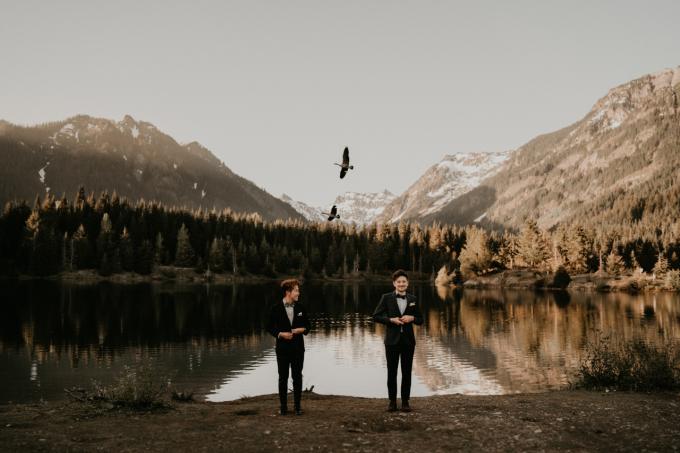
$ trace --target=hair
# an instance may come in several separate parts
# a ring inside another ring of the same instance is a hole
[[[284,295],[284,297],[286,293],[292,291],[297,285],[299,288],[300,284],[297,279],[287,279],[282,281],[280,285],[282,289]]]
[[[403,276],[404,277],[408,280],[408,276],[405,270],[401,269],[397,269],[392,275],[392,280],[393,282],[397,280],[398,278]]]

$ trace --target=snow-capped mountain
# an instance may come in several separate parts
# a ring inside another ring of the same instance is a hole
[[[23,128],[0,120],[0,161],[13,164],[0,166],[0,201],[22,199],[30,201],[46,192],[60,196],[64,193],[71,197],[82,184],[87,192],[116,191],[119,196],[135,200],[142,198],[188,208],[219,209],[228,208],[236,212],[249,213],[258,212],[264,220],[302,218],[293,208],[232,171],[209,150],[196,142],[180,144],[150,123],[136,120],[127,114],[121,121],[79,115],[63,121]]]
[[[364,225],[372,222],[382,213],[384,209],[397,196],[386,190],[378,193],[367,193],[347,192],[337,197],[333,203],[337,206],[338,212],[340,216],[339,220],[345,223],[355,223],[358,225]],[[308,221],[325,221],[328,217],[320,213],[329,211],[330,206],[314,208],[302,202],[293,200],[288,196],[284,194],[280,198],[289,204],[305,217]]]
[[[376,193],[367,193],[347,192],[337,197],[334,203],[337,207],[342,221],[348,223],[355,223],[358,225],[364,225],[375,221],[383,212],[386,206],[392,202],[396,197],[393,193],[386,190],[382,192]]]
[[[670,200],[677,200],[680,159],[678,148],[680,133],[680,66],[646,75],[611,89],[605,96],[598,100],[582,119],[559,130],[538,136],[516,150],[499,171],[488,178],[475,190],[455,200],[438,212],[425,218],[423,222],[469,223],[477,219],[489,224],[519,229],[527,218],[534,218],[541,228],[551,228],[558,224],[576,221],[583,225],[636,225],[648,222],[665,231],[660,225],[666,225],[669,231],[677,227],[678,205]]]
[[[286,194],[282,194],[280,198],[283,201],[287,203],[291,206],[300,214],[307,220],[313,222],[319,222],[325,220],[328,218],[320,213],[325,210],[320,208],[316,208],[308,205],[303,202],[294,200]]]
[[[503,152],[479,152],[459,153],[445,156],[441,161],[431,167],[413,184],[401,195],[392,201],[376,219],[385,223],[397,222],[402,219],[417,220],[437,212],[453,200],[478,186],[482,180],[494,174],[508,158],[511,151]]]

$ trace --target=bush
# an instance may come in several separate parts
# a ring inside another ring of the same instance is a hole
[[[548,286],[552,288],[566,289],[569,284],[571,280],[571,277],[563,266],[559,266],[556,270],[552,277],[552,281],[549,282]]]
[[[641,291],[645,287],[645,283],[640,277],[634,276],[629,279],[627,285],[623,288],[627,291],[631,293],[636,293]]]
[[[608,389],[642,391],[648,391],[675,390],[680,388],[680,352],[675,344],[667,343],[660,347],[647,344],[641,339],[635,339],[625,342],[617,341],[610,336],[598,336],[596,341],[587,344],[585,357],[581,361],[576,381],[573,385],[578,388],[591,389]]]
[[[115,406],[123,406],[133,408],[146,408],[164,405],[164,398],[168,391],[169,383],[167,378],[163,376],[149,364],[143,364],[134,368],[126,366],[112,384],[107,386],[95,381],[93,383],[95,395],[102,399],[111,403]]]
[[[671,290],[676,291],[680,291],[680,270],[670,270],[666,274],[664,285],[665,288]]]

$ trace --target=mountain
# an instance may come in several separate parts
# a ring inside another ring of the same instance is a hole
[[[347,192],[337,197],[333,203],[337,206],[341,221],[345,223],[355,223],[358,225],[364,225],[373,222],[383,211],[386,206],[397,196],[386,190],[378,193],[367,193]],[[302,202],[296,201],[284,194],[281,199],[292,206],[309,221],[325,221],[328,217],[323,215],[320,212],[327,212],[332,206],[314,208]]]
[[[313,222],[320,222],[326,220],[327,216],[322,215],[321,213],[325,209],[311,207],[303,202],[298,201],[294,200],[286,194],[282,194],[280,198],[291,206],[301,215],[307,220]]]
[[[612,89],[579,121],[560,130],[536,137],[515,151],[496,173],[482,181],[478,187],[452,201],[437,212],[423,217],[422,222],[471,223],[480,218],[490,225],[519,228],[527,218],[533,217],[542,228],[551,228],[560,223],[578,222],[595,226],[609,225],[618,226],[654,225],[659,228],[673,227],[679,234],[680,190],[677,176],[680,169],[680,119],[677,100],[680,95],[680,66],[641,77]]]
[[[503,162],[508,159],[510,151],[489,153],[479,152],[459,153],[445,156],[441,161],[431,167],[413,184],[401,195],[388,204],[376,220],[385,223],[397,222],[402,219],[419,220],[426,216],[436,213],[453,200],[478,186],[481,181],[498,170]]]
[[[364,225],[375,221],[383,212],[387,205],[391,203],[396,197],[392,192],[386,191],[375,193],[367,193],[347,192],[337,197],[334,203],[337,207],[342,221],[348,223],[355,223],[359,225]]]
[[[87,191],[99,192],[106,190],[131,199],[157,200],[165,204],[193,208],[228,208],[236,212],[257,212],[266,220],[302,218],[292,207],[264,191],[248,180],[235,174],[209,150],[196,142],[180,144],[148,122],[138,121],[127,115],[120,122],[81,115],[62,121],[28,127],[13,125],[5,121],[0,122],[0,160],[5,163],[0,169],[0,201],[20,199],[32,201],[37,194],[53,193],[58,196],[65,192],[70,198],[82,184]]]

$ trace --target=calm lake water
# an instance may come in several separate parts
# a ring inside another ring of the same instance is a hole
[[[130,286],[107,284],[79,286],[48,282],[4,282],[0,282],[2,294],[0,325],[0,403],[63,399],[66,386],[89,387],[93,379],[108,383],[126,366],[150,360],[164,373],[170,374],[176,387],[194,392],[213,402],[277,392],[274,339],[263,330],[269,305],[280,299],[276,284],[222,286],[145,284]],[[417,344],[414,361],[413,397],[445,393],[492,394],[540,391],[565,387],[577,367],[586,342],[596,337],[596,331],[615,332],[625,338],[641,337],[652,344],[680,340],[680,295],[667,293],[638,295],[465,290],[456,292],[426,285],[414,285],[409,289],[420,298],[425,319],[424,325],[416,328]],[[374,324],[369,318],[381,294],[391,289],[390,284],[308,284],[303,285],[301,298],[311,315],[313,329],[306,339],[304,385],[319,393],[386,398],[386,377],[382,326]]]

